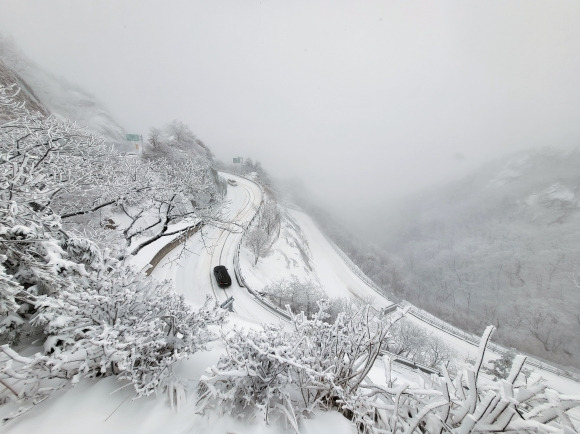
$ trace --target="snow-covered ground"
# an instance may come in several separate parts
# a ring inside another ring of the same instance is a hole
[[[264,257],[260,257],[256,264],[252,253],[244,245],[240,250],[239,263],[241,272],[248,286],[257,292],[263,291],[266,287],[282,280],[287,280],[294,277],[301,282],[313,281],[319,283],[318,277],[312,263],[312,256],[307,242],[302,231],[295,221],[287,214],[282,216],[279,235],[268,252]]]
[[[261,420],[248,423],[217,414],[201,415],[195,413],[195,390],[200,376],[206,368],[216,363],[224,348],[221,343],[215,343],[209,352],[201,352],[177,366],[183,377],[187,379],[187,399],[178,412],[172,410],[165,397],[152,397],[133,400],[133,390],[112,378],[82,381],[73,389],[59,393],[2,427],[5,433],[29,433],[41,431],[48,433],[125,433],[129,432],[148,433],[168,432],[175,433],[195,432],[214,433],[278,433],[291,431],[279,426],[268,426]],[[280,321],[279,317],[261,305],[247,289],[239,286],[234,275],[234,261],[242,234],[241,228],[250,222],[262,199],[261,189],[251,181],[228,174],[221,174],[228,178],[235,178],[238,183],[236,187],[228,186],[226,219],[237,223],[205,228],[190,238],[183,247],[176,248],[156,267],[152,274],[156,279],[172,279],[177,290],[194,306],[202,305],[209,294],[220,303],[234,296],[234,310],[223,329],[257,327],[262,323]],[[253,285],[262,287],[291,273],[302,279],[315,279],[331,297],[349,297],[368,300],[371,296],[376,307],[388,307],[392,302],[380,296],[353,273],[336,252],[311,219],[302,212],[290,211],[291,218],[282,226],[280,239],[274,244],[271,254],[253,266],[249,253],[243,249],[240,258],[240,266],[246,280]],[[305,421],[301,428],[304,433],[332,432],[338,434],[356,432],[356,428],[336,412],[318,412],[314,418]],[[463,354],[473,357],[478,352],[475,347],[427,324],[423,324]],[[577,393],[579,384],[545,373],[541,373],[552,387],[564,393]],[[218,287],[212,272],[214,265],[226,265],[232,277],[232,286],[225,290]],[[411,370],[402,366],[394,367],[393,376],[401,381],[413,381],[414,375]],[[380,382],[384,377],[382,362],[378,362],[370,375],[373,381]],[[13,409],[6,405],[0,407],[0,418]],[[145,263],[148,259],[140,258],[137,262]],[[151,252],[144,252],[144,257],[150,257]]]
[[[229,416],[216,414],[201,415],[195,413],[195,396],[194,389],[203,370],[216,362],[223,350],[222,346],[218,346],[211,351],[198,353],[181,366],[182,374],[191,380],[187,402],[177,411],[172,410],[166,398],[153,396],[134,400],[134,392],[129,388],[121,388],[123,384],[116,381],[114,377],[97,380],[84,380],[73,389],[59,392],[48,400],[33,408],[27,413],[2,426],[1,432],[17,434],[36,433],[40,432],[47,433],[72,434],[135,433],[145,434],[166,433],[178,434],[183,433],[196,433],[219,434],[229,433],[244,434],[276,434],[289,432],[278,426],[265,424],[261,419],[250,423],[242,422]],[[318,434],[326,431],[330,426],[334,434],[352,434],[357,431],[344,417],[334,412],[319,412],[315,418],[303,421],[302,430],[303,434]],[[6,405],[0,408],[0,416],[5,416]],[[234,321],[229,325],[238,327],[244,325]]]
[[[372,288],[364,282],[351,270],[340,256],[335,251],[326,238],[307,214],[292,209],[290,213],[300,226],[310,247],[314,262],[314,267],[323,288],[330,297],[339,297],[354,298],[371,304],[377,309],[385,308],[394,304],[385,297],[380,295]]]
[[[114,377],[81,381],[75,388],[59,392],[2,427],[2,432],[13,433],[31,433],[40,431],[48,433],[157,433],[161,432],[182,433],[190,432],[219,433],[280,433],[289,432],[284,427],[267,425],[261,420],[246,423],[230,417],[217,414],[200,415],[195,413],[195,389],[204,370],[217,362],[224,349],[222,343],[215,343],[209,352],[200,352],[178,366],[181,376],[187,380],[187,400],[178,411],[172,410],[165,396],[134,399],[134,391],[124,383],[118,382]],[[173,280],[176,289],[194,306],[204,304],[207,294],[222,302],[230,296],[235,298],[235,313],[231,314],[223,330],[256,327],[265,322],[278,322],[279,318],[256,303],[246,289],[238,286],[233,274],[233,262],[242,233],[240,228],[251,220],[261,200],[261,190],[256,184],[236,176],[239,186],[229,188],[227,196],[228,204],[224,217],[224,221],[232,221],[238,224],[206,228],[189,239],[183,248],[178,247],[165,257],[152,273],[153,278]],[[302,432],[310,434],[324,432],[329,426],[337,434],[355,433],[356,429],[342,416],[334,412],[320,412],[315,418],[303,421]],[[217,287],[212,271],[213,265],[225,264],[232,274],[233,286],[225,290]],[[4,418],[17,408],[10,404],[0,406],[0,417]],[[136,265],[143,266],[152,256],[150,251],[145,251],[142,257],[135,260]],[[159,249],[170,240],[156,244]],[[227,174],[228,179],[235,176]]]

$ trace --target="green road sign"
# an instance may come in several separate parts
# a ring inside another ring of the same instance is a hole
[[[138,134],[126,134],[126,140],[129,141],[140,141],[140,135]]]
[[[243,162],[243,158],[241,157],[234,157],[233,159],[233,163],[241,163]]]

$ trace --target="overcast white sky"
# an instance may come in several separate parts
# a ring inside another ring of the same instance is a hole
[[[489,158],[523,148],[580,144],[580,3],[576,0],[396,1],[293,0],[289,1],[95,0],[0,0],[0,32],[11,37],[34,62],[95,94],[129,132],[146,134],[150,126],[161,126],[175,118],[185,121],[222,161],[237,155],[258,159],[275,177],[301,177],[315,194],[322,195],[339,210],[355,206],[381,206],[397,196],[462,173]]]

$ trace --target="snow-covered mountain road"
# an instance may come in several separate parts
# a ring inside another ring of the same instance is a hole
[[[279,322],[279,317],[259,304],[249,292],[238,284],[234,271],[234,259],[243,233],[243,229],[252,219],[262,201],[262,192],[258,185],[244,178],[227,173],[220,173],[225,179],[235,179],[238,186],[228,186],[225,208],[223,214],[223,224],[204,228],[192,237],[181,247],[175,249],[155,268],[152,275],[158,279],[170,279],[174,281],[176,290],[184,295],[187,300],[195,305],[202,305],[208,295],[214,298],[220,305],[230,297],[234,298],[234,312],[242,318],[254,323]],[[232,286],[224,289],[218,286],[213,273],[213,268],[218,265],[225,265],[232,279]]]

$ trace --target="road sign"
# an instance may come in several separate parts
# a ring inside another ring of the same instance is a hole
[[[140,141],[141,139],[139,134],[126,134],[126,140],[129,141]]]
[[[236,164],[236,163],[241,164],[243,162],[243,158],[241,157],[234,157],[233,159],[233,163]]]

